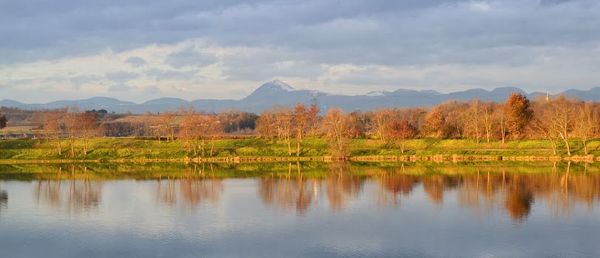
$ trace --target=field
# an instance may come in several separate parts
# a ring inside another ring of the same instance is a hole
[[[0,160],[5,162],[18,160],[22,161],[45,160],[94,160],[99,161],[160,159],[167,160],[192,159],[198,157],[180,141],[160,141],[152,139],[120,138],[99,138],[90,140],[88,153],[84,155],[83,150],[84,142],[80,140],[75,141],[75,158],[71,157],[67,140],[60,141],[62,153],[58,152],[58,140],[8,140],[0,141]],[[353,139],[348,142],[348,155],[352,157],[373,156],[391,157],[398,156],[410,156],[421,157],[441,155],[490,156],[515,157],[531,156],[542,157],[567,156],[560,144],[558,156],[553,154],[551,142],[543,140],[529,140],[501,142],[480,143],[470,140],[413,139],[405,142],[405,152],[401,153],[399,146],[392,144],[385,144],[379,140],[361,139]],[[295,144],[292,140],[292,155],[289,155],[287,144],[281,141],[271,141],[253,137],[245,139],[226,139],[213,141],[214,147],[213,157],[296,157]],[[302,143],[300,157],[325,157],[330,155],[327,143],[324,139],[315,138],[306,140]],[[589,155],[600,156],[600,140],[595,140],[588,143]],[[584,156],[583,147],[580,141],[572,141],[573,155]]]

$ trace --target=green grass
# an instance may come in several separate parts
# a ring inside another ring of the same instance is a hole
[[[438,175],[458,175],[519,174],[529,175],[538,174],[546,174],[563,175],[568,171],[574,175],[600,175],[600,166],[596,164],[540,162],[534,165],[526,162],[477,162],[445,163],[437,164],[424,162],[408,163],[362,163],[356,162],[340,164],[336,163],[308,162],[294,163],[205,164],[163,163],[133,164],[96,163],[90,164],[42,164],[0,165],[0,180],[72,179],[110,180],[115,179],[183,179],[276,177],[295,178],[299,177],[310,178],[325,178],[333,175],[367,177],[378,177],[392,174],[421,176]]]
[[[398,144],[385,144],[377,140],[365,139],[351,139],[349,143],[349,155],[354,156],[379,155],[385,156],[406,155],[424,156],[457,154],[462,155],[535,156],[552,156],[551,143],[544,140],[534,140],[510,141],[503,143],[496,141],[488,143],[482,142],[478,143],[473,140],[454,140],[422,139],[406,140],[405,145],[405,153],[401,152]],[[83,154],[83,141],[77,140],[75,144],[76,155],[75,159],[82,160],[108,160],[125,159],[129,160],[144,159],[175,159],[194,158],[193,153],[187,150],[182,141],[173,141],[169,142],[145,139],[123,138],[114,139],[110,138],[98,138],[90,141],[90,150],[87,156]],[[289,156],[287,144],[282,141],[271,141],[259,138],[249,138],[245,139],[228,139],[214,141],[214,157],[284,157]],[[0,142],[0,160],[62,160],[71,159],[68,147],[68,141],[62,141],[62,155],[57,154],[56,141],[40,140],[7,140]],[[302,143],[301,156],[327,156],[329,153],[326,140],[319,138],[309,138]],[[600,156],[600,138],[587,144],[591,155]],[[583,147],[580,141],[573,140],[572,145],[574,155],[583,155]],[[566,152],[561,144],[559,148],[559,155],[566,156]],[[292,156],[296,156],[295,141],[292,145]]]

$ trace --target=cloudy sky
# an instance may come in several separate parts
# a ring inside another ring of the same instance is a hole
[[[151,1],[147,0],[0,0],[0,97],[28,102],[46,102],[51,100],[106,96],[139,102],[158,97],[180,97],[186,99],[243,97],[264,82],[279,79],[299,88],[346,94],[358,94],[376,90],[415,89],[431,89],[445,92],[476,87],[490,89],[503,86],[517,86],[529,91],[537,90],[555,92],[568,88],[588,89],[600,85],[600,0],[397,0],[290,0],[286,1],[198,0]]]

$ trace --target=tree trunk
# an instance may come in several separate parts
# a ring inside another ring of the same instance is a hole
[[[203,139],[201,143],[201,153],[202,157],[205,157],[205,140]]]
[[[565,145],[567,152],[568,155],[571,156],[571,150],[570,145],[568,140],[568,136],[566,132],[561,132],[560,135],[562,139],[565,144]]]
[[[502,144],[506,143],[505,142],[506,131],[504,119],[504,116],[502,116],[501,119],[501,134]]]
[[[75,157],[74,144],[74,140],[72,137],[70,140],[70,150],[71,158],[74,158]]]
[[[84,156],[87,155],[88,149],[88,140],[86,139],[84,139],[84,148],[83,150]]]
[[[60,139],[57,138],[57,143],[58,149],[57,147],[58,153],[58,155],[62,155],[62,148]]]
[[[552,144],[553,155],[557,155],[557,145],[555,141],[551,139],[550,140]]]

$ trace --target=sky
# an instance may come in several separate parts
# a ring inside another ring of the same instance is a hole
[[[600,0],[504,0],[498,1],[476,0],[259,0],[253,1],[231,0],[179,0],[161,1],[139,0],[0,0],[0,99],[13,99],[26,102],[36,102],[104,96],[139,102],[160,97],[236,99],[244,97],[264,82],[279,79],[297,88],[352,95],[381,90],[411,89],[447,92],[474,88],[519,87],[527,91],[558,92],[568,88],[585,89],[600,86]]]

